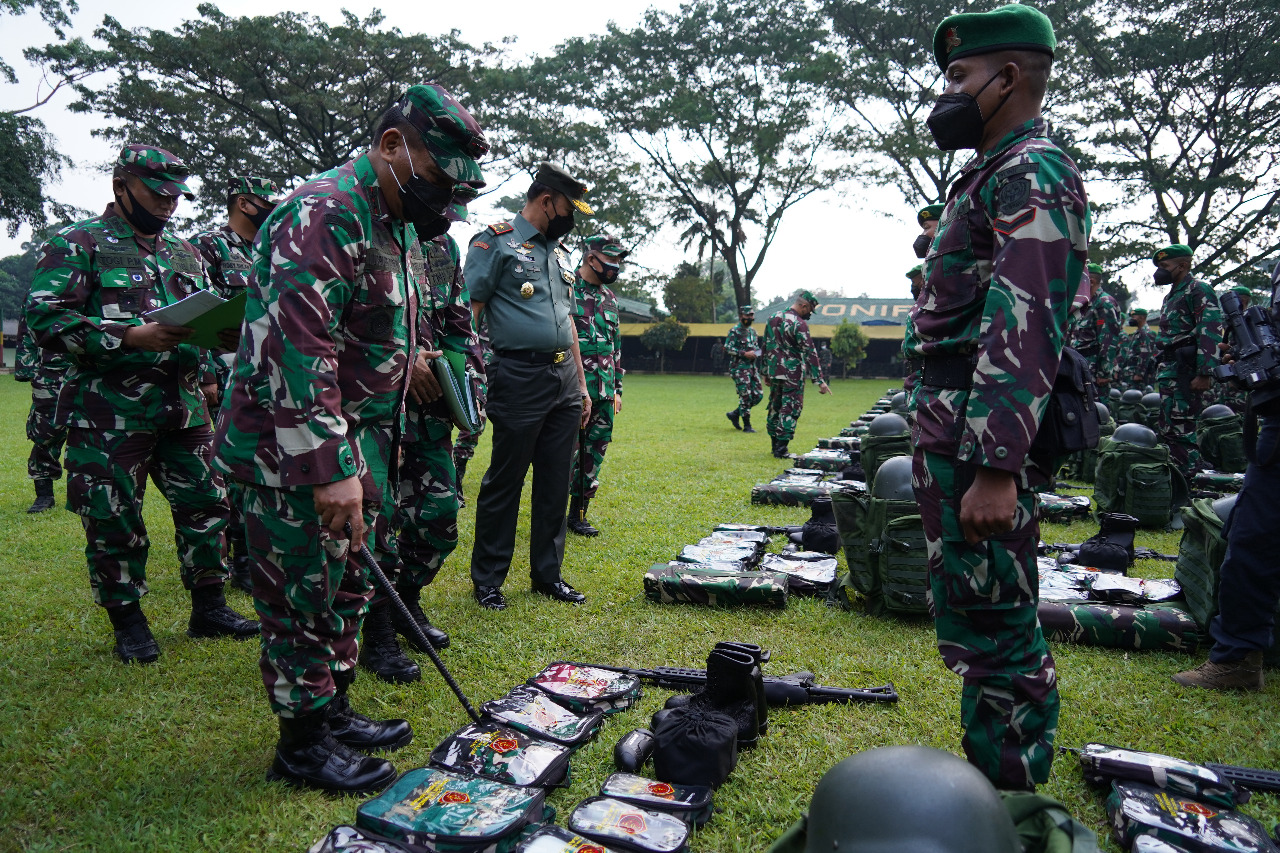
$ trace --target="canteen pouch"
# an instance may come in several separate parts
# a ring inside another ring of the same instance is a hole
[[[570,710],[552,700],[549,694],[526,685],[521,685],[512,689],[504,696],[481,705],[480,710],[485,717],[530,735],[570,747],[578,747],[593,738],[600,730],[603,717],[602,711],[592,711],[580,714]]]
[[[422,846],[438,853],[512,853],[531,826],[554,819],[555,810],[545,804],[546,790],[537,787],[522,788],[479,777],[458,774],[437,768],[418,768],[406,772],[379,796],[358,805],[356,826],[403,843]]]
[[[721,607],[740,605],[757,605],[769,607],[785,608],[788,599],[789,576],[780,572],[768,571],[736,571],[706,566],[670,564],[658,564],[650,567],[643,580],[646,597],[656,603],[687,603]]]
[[[342,825],[333,828],[325,837],[308,848],[307,853],[417,853],[422,848],[415,848],[348,825]]]
[[[1085,780],[1093,784],[1109,784],[1116,780],[1142,783],[1178,796],[1184,796],[1226,809],[1230,809],[1249,800],[1249,792],[1236,789],[1232,782],[1210,768],[1165,755],[1122,748],[1099,743],[1091,742],[1080,748],[1078,755]]]
[[[626,710],[633,706],[642,696],[640,681],[632,676],[586,665],[563,662],[555,662],[528,680],[528,684],[547,693],[557,702],[578,713],[585,713],[597,710],[609,715]]]
[[[612,798],[599,796],[585,798],[573,809],[566,824],[571,831],[595,840],[613,850],[631,853],[682,853],[686,851],[690,830],[689,825],[674,815],[644,808]]]
[[[1097,391],[1089,361],[1072,347],[1064,347],[1047,407],[1029,452],[1030,457],[1042,470],[1051,473],[1057,470],[1058,461],[1071,454],[1098,447],[1100,433],[1100,420],[1096,409]]]
[[[737,723],[733,718],[723,712],[686,705],[675,708],[663,718],[654,730],[655,746],[653,755],[655,775],[659,780],[675,784],[708,786],[713,788],[724,782],[737,763]]]
[[[571,749],[566,746],[539,740],[515,729],[493,722],[483,722],[466,725],[441,741],[429,756],[431,765],[455,772],[472,774],[519,787],[561,787],[567,784]]]
[[[1207,418],[1200,416],[1196,428],[1196,440],[1202,457],[1209,462],[1215,471],[1226,473],[1243,473],[1248,463],[1245,451],[1242,416],[1238,414],[1233,413],[1227,416]]]
[[[1190,798],[1177,796],[1140,783],[1118,781],[1113,783],[1106,807],[1115,838],[1122,847],[1129,848],[1138,836],[1149,835],[1179,848],[1200,853],[1227,851],[1234,853],[1280,853],[1259,822],[1249,816]]]
[[[693,785],[678,785],[646,778],[631,773],[614,773],[607,778],[600,791],[601,796],[609,797],[649,809],[673,814],[694,827],[702,827],[712,816],[712,790],[709,786]]]
[[[611,853],[610,849],[603,847],[595,840],[586,838],[557,825],[551,824],[539,828],[525,839],[517,849],[516,853]]]

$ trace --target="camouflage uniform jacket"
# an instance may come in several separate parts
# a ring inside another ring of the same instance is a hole
[[[191,242],[199,251],[205,262],[210,288],[226,300],[240,295],[248,284],[251,255],[251,246],[227,224],[219,228],[198,233],[191,238]]]
[[[592,285],[579,275],[575,277],[573,315],[589,394],[593,401],[607,400],[622,394],[622,378],[625,372],[621,366],[621,339],[618,307],[615,294],[607,285]]]
[[[470,297],[463,273],[459,246],[446,233],[422,244],[424,268],[420,280],[418,343],[421,348],[429,350],[446,350],[465,354],[468,374],[474,383],[483,384],[485,380],[485,362],[480,339],[473,326]],[[451,420],[447,405],[442,398],[426,406],[426,414],[446,421]],[[410,397],[408,405],[417,406]]]
[[[204,374],[205,357],[196,346],[183,344],[160,354],[121,346],[127,328],[143,324],[142,314],[177,301],[206,286],[203,265],[196,250],[184,240],[165,231],[152,241],[139,238],[111,203],[102,215],[66,227],[43,244],[27,306],[27,321],[40,347],[69,355],[72,363],[60,395],[56,420],[59,425],[95,429],[140,430],[181,429],[210,422],[198,383],[214,380]]]
[[[822,383],[823,379],[816,349],[810,336],[807,322],[795,312],[793,308],[789,308],[770,317],[767,322],[764,340],[761,372],[765,376],[798,386],[803,383],[806,371],[814,383]]]
[[[1121,382],[1134,387],[1142,387],[1154,383],[1156,370],[1160,357],[1160,350],[1156,333],[1144,324],[1133,333],[1125,338],[1121,346],[1116,375]]]
[[[919,383],[912,394],[913,446],[981,465],[1020,474],[1027,486],[1028,453],[1048,402],[1064,341],[1068,315],[1086,265],[1089,216],[1083,181],[1074,163],[1049,139],[1043,119],[1024,124],[966,165],[954,183],[925,263],[925,286],[912,314],[904,349],[908,357],[958,356],[975,359],[971,389],[946,389]]]
[[[311,179],[292,193],[272,212],[255,242],[244,326],[230,390],[231,404],[223,407],[217,427],[215,467],[241,480],[271,487],[295,488],[332,482],[359,475],[368,501],[386,501],[396,439],[402,432],[410,362],[417,346],[418,282],[426,270],[414,229],[388,216],[369,156],[364,155]]]
[[[1100,290],[1095,300],[1075,317],[1071,324],[1070,335],[1070,345],[1088,354],[1098,376],[1110,378],[1115,375],[1124,323],[1119,306],[1111,295]]]
[[[17,335],[18,342],[15,354],[15,380],[21,382],[39,381],[48,386],[60,385],[70,364],[67,355],[38,347],[24,315],[20,320]]]
[[[755,350],[757,360],[760,356],[760,337],[752,327],[739,324],[730,329],[724,340],[724,351],[729,354],[729,373],[740,370],[756,370],[756,361],[748,358],[743,358],[743,354]]]
[[[1173,363],[1173,357],[1166,351],[1180,345],[1193,344],[1196,352],[1194,374],[1202,376],[1209,375],[1219,362],[1217,345],[1223,340],[1223,317],[1216,294],[1207,283],[1188,275],[1181,282],[1174,284],[1166,295],[1161,308],[1159,344],[1162,350],[1161,362]]]

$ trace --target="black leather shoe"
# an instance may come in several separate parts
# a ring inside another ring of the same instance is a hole
[[[195,588],[191,591],[192,611],[186,635],[193,638],[231,637],[240,641],[260,634],[259,622],[247,619],[227,605],[222,583]]]
[[[410,743],[413,737],[412,727],[405,719],[394,719],[376,721],[353,710],[348,695],[336,695],[326,706],[328,724],[334,740],[351,748],[365,752],[381,750],[394,751]]]
[[[477,601],[483,608],[497,611],[506,609],[507,603],[500,587],[476,585],[474,589],[474,595]]]
[[[734,410],[726,413],[726,417],[730,420],[735,429],[739,430],[743,429],[740,423],[740,419],[739,410]]]
[[[566,525],[568,530],[576,535],[587,537],[595,537],[600,535],[600,531],[584,518],[580,520],[575,517],[573,517],[568,520]]]
[[[421,677],[419,666],[405,654],[398,644],[391,618],[390,602],[382,602],[371,607],[364,620],[358,659],[359,665],[370,671],[381,680],[393,683],[406,684],[418,681]]]
[[[552,583],[532,583],[532,592],[547,596],[557,601],[575,604],[583,604],[586,600],[586,596],[577,591],[562,580]]]
[[[327,723],[327,716],[323,710],[304,717],[280,719],[280,735],[273,763],[267,774],[267,779],[338,793],[371,793],[379,791],[395,780],[397,774],[394,766],[384,759],[367,756],[337,741],[333,736]]]

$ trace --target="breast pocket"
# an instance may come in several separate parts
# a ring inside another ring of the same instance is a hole
[[[406,300],[405,286],[395,274],[389,271],[376,269],[365,273],[362,286],[349,306],[346,321],[346,334],[349,339],[367,343],[407,345]]]
[[[939,226],[939,234],[926,258],[927,275],[921,299],[921,310],[941,313],[971,304],[980,294],[981,282],[977,269],[977,259],[974,252],[972,229],[973,210],[967,200],[957,206],[951,218]]]
[[[103,270],[99,273],[101,308],[102,317],[109,320],[132,319],[148,309],[147,294],[149,290],[146,273],[139,262],[138,267],[116,267]]]

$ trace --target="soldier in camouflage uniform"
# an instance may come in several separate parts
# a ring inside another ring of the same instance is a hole
[[[374,591],[367,570],[355,550],[366,542],[385,571],[396,565],[391,523],[397,505],[398,451],[403,436],[404,406],[412,383],[426,383],[430,356],[418,345],[419,278],[425,271],[419,240],[442,234],[449,227],[445,212],[458,188],[483,181],[476,160],[488,150],[477,123],[443,88],[413,86],[379,118],[370,150],[302,185],[276,207],[254,245],[243,335],[230,388],[230,403],[219,415],[216,465],[242,482],[255,603],[264,628],[260,668],[270,707],[279,718],[280,734],[269,778],[329,790],[355,792],[381,789],[397,775],[390,763],[354,751],[399,748],[413,737],[405,720],[374,721],[353,711],[347,692],[355,677],[360,627]]]
[[[1083,181],[1075,165],[1050,139],[1040,111],[1056,40],[1048,17],[1026,5],[1008,5],[986,13],[964,13],[945,18],[934,35],[934,53],[947,85],[928,121],[936,142],[944,151],[970,147],[980,153],[957,176],[925,265],[925,288],[911,315],[905,355],[923,360],[923,371],[911,397],[914,488],[928,542],[931,603],[940,651],[947,666],[962,677],[961,717],[965,755],[1001,789],[1028,789],[1048,780],[1059,708],[1054,662],[1037,621],[1038,580],[1035,488],[1051,480],[1051,462],[1034,463],[1028,455],[1046,409],[1066,334],[1069,310],[1084,275],[1090,221]]]
[[[55,421],[58,392],[64,382],[70,363],[65,354],[38,347],[24,317],[19,324],[15,374],[16,381],[31,383],[32,401],[26,425],[27,438],[33,445],[28,461],[28,476],[34,481],[35,499],[27,513],[40,513],[55,506],[53,481],[61,477],[62,471],[60,460],[66,437],[66,428]]]
[[[1144,308],[1135,308],[1130,311],[1129,320],[1131,325],[1135,326],[1135,332],[1122,340],[1117,361],[1116,380],[1122,391],[1128,388],[1141,389],[1154,384],[1160,350],[1156,335],[1147,325],[1148,310]]]
[[[725,414],[735,428],[751,433],[755,433],[750,421],[751,409],[762,400],[763,394],[757,360],[761,353],[759,337],[751,327],[754,321],[754,309],[749,305],[739,306],[739,324],[730,330],[724,342],[724,349],[730,358],[729,373],[735,384],[739,400],[739,407]]]
[[[1092,366],[1095,381],[1104,392],[1108,389],[1115,372],[1123,330],[1123,323],[1119,306],[1111,295],[1102,290],[1103,270],[1099,264],[1088,264],[1090,304],[1073,317],[1068,337],[1069,344],[1089,360]]]
[[[279,200],[279,187],[269,178],[250,176],[234,176],[228,180],[228,224],[219,228],[197,233],[190,240],[204,259],[208,284],[220,297],[230,300],[242,294],[247,284],[250,265],[250,247],[257,232]],[[232,585],[246,592],[250,592],[249,560],[244,535],[244,522],[240,515],[241,500],[236,479],[226,482],[230,515],[227,531]],[[228,351],[212,355],[212,364],[217,377],[217,395],[209,403],[214,416],[228,388],[235,352]]]
[[[585,239],[583,257],[573,286],[574,300],[573,316],[590,400],[590,417],[584,430],[580,432],[570,480],[570,504],[566,529],[580,536],[597,537],[600,532],[586,518],[588,507],[599,486],[600,471],[611,440],[615,416],[622,410],[622,396],[621,337],[616,296],[608,285],[616,281],[628,252],[616,238],[606,234],[599,234]],[[581,468],[584,449],[588,462],[585,471]],[[585,449],[581,440],[585,436]]]
[[[810,291],[804,290],[797,294],[791,307],[770,317],[766,327],[762,358],[762,380],[770,389],[766,427],[772,441],[772,454],[778,458],[789,458],[787,444],[793,437],[802,408],[805,372],[818,386],[822,394],[831,393],[822,375],[815,346],[810,336],[807,321],[819,303]]]
[[[173,303],[206,286],[203,265],[193,246],[165,230],[180,195],[193,198],[185,183],[188,168],[169,151],[133,144],[121,149],[111,181],[115,199],[101,215],[64,228],[43,245],[27,306],[27,321],[40,347],[69,355],[71,363],[57,403],[57,423],[66,428],[67,507],[81,516],[87,539],[86,554],[95,602],[105,608],[115,631],[115,652],[123,662],[149,663],[161,653],[138,602],[148,590],[145,572],[149,545],[142,513],[147,477],[151,476],[171,505],[183,583],[193,601],[188,636],[245,638],[258,634],[258,626],[228,607],[224,598],[226,505],[223,482],[210,466],[212,434],[205,397],[214,381],[201,350],[184,342],[192,330],[145,321],[145,312]]]
[[[1222,342],[1222,313],[1215,293],[1209,285],[1191,275],[1192,250],[1184,244],[1174,244],[1157,251],[1152,258],[1157,270],[1153,278],[1157,286],[1172,286],[1162,305],[1158,340],[1161,350],[1160,365],[1157,372],[1157,384],[1161,399],[1159,431],[1170,450],[1171,460],[1189,480],[1202,468],[1196,438],[1196,421],[1206,404],[1205,395],[1212,387],[1212,370],[1218,363],[1218,344]]]

